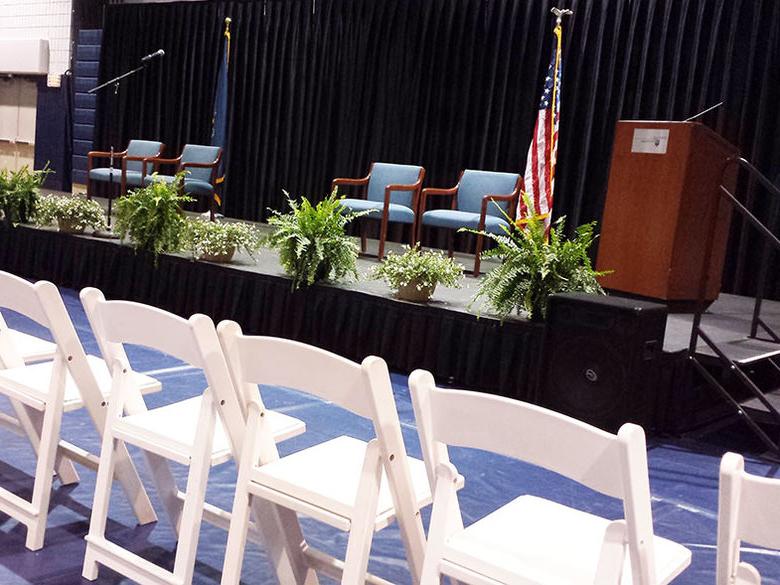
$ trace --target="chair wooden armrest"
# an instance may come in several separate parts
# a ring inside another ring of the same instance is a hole
[[[332,181],[331,186],[331,191],[335,190],[337,186],[364,186],[368,184],[370,177],[370,172],[366,177],[360,178],[337,178]]]
[[[189,167],[194,168],[212,168],[218,165],[219,160],[209,163],[186,162],[181,164],[182,169]]]
[[[87,169],[88,171],[92,169],[92,165],[93,159],[98,158],[111,158],[111,152],[105,151],[89,151],[87,155]],[[127,150],[123,151],[115,152],[113,154],[114,158],[123,158],[126,154]]]
[[[181,161],[182,156],[180,154],[177,158],[172,158],[154,157],[150,158],[148,162],[152,162],[152,171],[156,173],[161,165],[179,165]]]
[[[455,209],[457,202],[456,197],[457,195],[459,184],[451,188],[427,188],[422,190],[421,195],[420,205],[419,209],[421,214],[425,212],[427,198],[430,196],[447,196],[452,197],[451,209]]]
[[[512,194],[500,195],[493,194],[485,195],[482,199],[481,210],[478,230],[484,230],[484,226],[487,213],[487,207],[491,202],[504,201],[508,202],[509,204],[507,211],[507,215],[513,217],[515,209],[514,209],[518,194],[516,189]]]
[[[176,164],[180,163],[182,157],[181,156],[173,158],[152,157],[152,159],[157,165],[168,164]]]

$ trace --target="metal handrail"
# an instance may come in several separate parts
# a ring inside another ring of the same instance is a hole
[[[758,278],[753,314],[751,322],[750,338],[756,338],[760,326],[769,335],[772,341],[780,343],[780,337],[761,319],[760,315],[769,264],[769,260],[772,249],[780,250],[780,239],[751,212],[724,184],[723,178],[730,167],[735,164],[743,168],[754,177],[773,195],[780,198],[780,188],[771,181],[753,165],[742,156],[733,156],[727,160],[722,170],[721,177],[720,192],[744,218],[764,236],[765,240],[763,259]],[[713,226],[710,234],[705,261],[703,277],[697,308],[694,318],[689,347],[689,355],[694,356],[698,340],[702,332],[700,327],[704,304],[703,302],[708,274],[709,259],[711,255],[715,228],[713,219]]]

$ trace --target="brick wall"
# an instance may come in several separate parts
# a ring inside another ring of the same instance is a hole
[[[0,0],[0,36],[7,38],[41,38],[49,40],[50,54],[49,86],[59,86],[59,77],[70,67],[72,0]]]

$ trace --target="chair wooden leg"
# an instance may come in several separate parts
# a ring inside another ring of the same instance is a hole
[[[388,221],[386,216],[384,216],[381,221],[379,239],[378,258],[380,261],[383,259],[384,255],[385,244],[388,226]]]
[[[454,233],[452,230],[448,230],[448,254],[449,258],[452,258],[454,254]]]
[[[473,275],[477,278],[480,274],[481,255],[483,246],[483,235],[476,235],[476,247],[474,268]]]
[[[341,581],[342,585],[363,585],[366,579],[368,563],[374,531],[374,524],[376,520],[376,511],[382,476],[382,464],[377,440],[372,440],[367,447],[363,468],[361,472],[361,480],[356,499],[357,509],[352,519],[344,565],[344,569]]]
[[[416,236],[417,236],[417,227],[416,222],[410,224],[409,229],[410,231],[409,244],[412,248],[417,244],[418,240]]]
[[[367,221],[361,221],[360,224],[361,251],[365,255],[367,246]]]

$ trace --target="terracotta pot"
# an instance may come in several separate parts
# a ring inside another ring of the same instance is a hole
[[[76,225],[75,221],[71,220],[57,218],[59,232],[73,234],[82,234],[85,228]]]
[[[217,263],[226,263],[231,262],[236,251],[235,247],[230,247],[226,253],[222,254],[202,254],[198,259],[202,261],[205,261]]]
[[[396,297],[403,300],[420,303],[424,303],[429,301],[435,291],[436,285],[424,287],[418,290],[416,281],[404,286],[400,287],[396,293]]]

